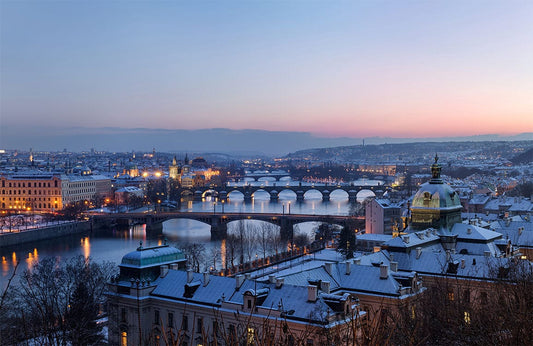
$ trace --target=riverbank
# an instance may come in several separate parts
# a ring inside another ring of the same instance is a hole
[[[5,232],[0,235],[0,248],[5,247],[12,246],[43,240],[51,239],[70,235],[84,232],[92,229],[92,221],[69,221],[58,223],[59,224],[48,225],[36,228],[32,228],[25,230],[19,230],[11,232]]]

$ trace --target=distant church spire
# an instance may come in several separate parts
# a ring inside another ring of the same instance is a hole
[[[188,154],[186,153],[184,161],[184,164],[187,165],[189,164]]]

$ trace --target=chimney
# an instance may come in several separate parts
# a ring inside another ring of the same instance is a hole
[[[348,261],[346,261],[346,275],[350,275],[351,271],[351,263]]]
[[[416,250],[416,259],[419,259],[422,253],[422,249],[421,247],[417,247]]]
[[[276,278],[275,275],[270,275],[268,276],[269,280],[270,283],[274,283],[276,282]]]
[[[381,264],[380,267],[380,279],[387,279],[389,274],[389,266],[385,264]]]
[[[177,263],[173,263],[171,264],[170,265],[170,269],[174,270],[178,270],[178,265]]]
[[[409,243],[410,239],[409,235],[404,235],[403,234],[402,239],[407,245]]]
[[[191,283],[193,280],[193,273],[192,269],[187,269],[187,283]]]
[[[321,281],[321,289],[324,293],[329,294],[330,292],[330,282],[328,281]]]
[[[353,262],[355,265],[360,265],[361,263],[361,258],[356,258],[358,259],[354,259]]]
[[[251,273],[245,273],[245,275],[244,275],[246,280],[250,280],[251,278]]]
[[[398,262],[390,262],[390,267],[391,271],[396,272],[398,271]]]
[[[484,251],[485,258],[486,257],[490,257],[491,256],[491,252],[489,251]]]
[[[209,271],[208,273],[207,271],[203,273],[203,285],[206,286],[207,286],[210,280]]]
[[[461,262],[461,268],[464,269],[465,267],[465,259],[462,259]]]
[[[332,273],[332,264],[331,262],[328,262],[324,263],[324,266],[326,271],[330,276]]]
[[[283,286],[284,282],[284,278],[276,278],[275,285],[276,288],[279,289]]]
[[[471,234],[472,233],[472,229],[471,228],[467,228],[467,234]]]
[[[450,250],[446,250],[446,262],[449,262],[451,258],[451,254]]]
[[[167,265],[164,265],[160,266],[160,277],[163,278],[168,274],[168,271],[169,269]]]
[[[314,285],[308,285],[308,301],[310,302],[314,302],[317,300],[318,296],[317,287]]]
[[[235,278],[236,282],[236,290],[239,290],[242,285],[244,281],[244,276],[241,274],[238,275],[237,274]]]

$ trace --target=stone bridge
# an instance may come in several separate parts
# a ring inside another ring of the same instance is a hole
[[[264,191],[270,194],[270,199],[274,201],[279,199],[279,193],[286,190],[293,191],[296,195],[297,201],[304,201],[306,192],[311,191],[319,191],[322,195],[322,200],[329,201],[331,192],[338,190],[345,191],[348,195],[349,202],[355,202],[357,198],[357,194],[363,190],[369,190],[380,196],[384,193],[387,187],[386,185],[377,185],[375,186],[363,185],[306,185],[290,186],[282,184],[278,184],[274,183],[273,185],[257,186],[250,185],[240,186],[233,186],[229,185],[221,187],[208,187],[180,188],[179,192],[181,196],[194,196],[194,201],[201,201],[204,197],[208,195],[217,197],[219,201],[226,200],[231,192],[237,191],[243,194],[245,201],[251,201],[254,194],[258,191]]]
[[[199,221],[211,225],[211,240],[224,239],[227,235],[227,223],[240,220],[258,220],[268,222],[280,227],[280,234],[283,239],[292,239],[294,226],[299,223],[315,221],[331,224],[337,224],[343,226],[349,226],[360,229],[364,227],[364,217],[360,217],[333,215],[286,214],[266,213],[217,213],[195,212],[156,212],[152,213],[125,213],[97,214],[90,216],[96,225],[102,225],[114,223],[120,225],[129,226],[135,224],[146,224],[147,231],[162,230],[162,222],[173,219],[190,219]]]

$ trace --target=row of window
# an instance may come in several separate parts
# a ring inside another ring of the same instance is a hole
[[[10,196],[7,200],[11,201],[14,200],[12,201],[18,202],[16,201],[26,202],[26,201],[30,202],[39,201],[50,201],[53,199],[51,198],[41,198],[43,199],[39,198],[41,197],[33,199],[29,198],[28,199],[24,198],[13,198],[13,200]],[[54,200],[57,204],[58,199],[59,198],[54,198]],[[7,198],[2,198],[3,201],[5,201],[6,199]]]
[[[4,195],[6,194],[11,195],[9,194],[15,195],[19,194],[20,195],[25,195],[27,191],[27,195],[32,195],[32,190],[2,190],[2,194]],[[36,195],[51,195],[55,194],[56,195],[60,195],[59,190],[33,190],[33,194]]]
[[[52,204],[50,203],[36,203],[32,206],[36,209],[41,209],[46,208],[50,209],[52,208]],[[24,206],[17,206],[9,205],[9,208],[13,209],[23,209],[26,207]],[[2,202],[2,209],[6,209],[6,203],[4,202]],[[55,209],[59,208],[58,207],[57,202],[54,206]]]
[[[26,182],[9,182],[7,187],[32,187],[32,182],[24,183]],[[33,182],[33,187],[52,187],[51,184],[50,182]],[[2,187],[6,187],[6,181],[2,179]],[[54,181],[54,185],[53,187],[58,187],[58,181],[56,180]]]

